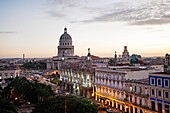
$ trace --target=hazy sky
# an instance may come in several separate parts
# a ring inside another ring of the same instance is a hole
[[[57,48],[60,36],[63,34],[65,25],[68,29],[68,32],[72,37],[75,48],[75,54],[80,56],[87,55],[87,49],[91,47],[91,53],[98,56],[105,57],[111,57],[114,55],[114,51],[117,51],[118,55],[122,54],[124,46],[126,45],[130,54],[140,54],[145,57],[150,56],[163,56],[167,53],[170,53],[170,0],[0,0],[0,57],[22,57],[22,54],[25,53],[27,57],[51,57],[57,54]]]

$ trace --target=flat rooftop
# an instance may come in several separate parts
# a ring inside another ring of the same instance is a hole
[[[154,72],[156,73],[151,73],[149,74],[153,74],[166,75],[170,75],[170,73],[164,72]]]

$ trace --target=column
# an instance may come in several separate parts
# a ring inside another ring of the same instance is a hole
[[[155,110],[158,111],[158,104],[156,100],[155,103]]]
[[[114,107],[114,101],[112,101],[112,106],[110,107]]]
[[[120,110],[122,110],[122,104],[120,104]]]
[[[135,113],[135,107],[133,105],[133,113]]]
[[[116,100],[116,108],[118,108],[118,102]]]
[[[163,102],[162,103],[162,113],[165,113],[165,106]]]
[[[110,106],[110,101],[111,100],[107,101],[109,106]]]
[[[95,100],[98,101],[99,101],[97,97],[99,96],[97,95],[95,95]]]

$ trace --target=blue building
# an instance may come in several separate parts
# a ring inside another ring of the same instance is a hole
[[[159,112],[157,113],[170,113],[170,75],[169,73],[161,72],[159,73],[153,73],[149,75],[149,79],[150,91],[150,99],[151,109],[157,111]]]

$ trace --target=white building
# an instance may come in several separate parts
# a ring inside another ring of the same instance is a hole
[[[8,84],[7,83],[6,81],[11,78],[16,78],[14,77],[20,76],[20,70],[16,68],[4,68],[2,69],[1,67],[0,72],[0,83],[2,87],[4,87]]]
[[[0,70],[0,79],[3,80],[10,78],[14,78],[18,76],[19,76],[20,72],[20,70],[14,70],[16,69],[12,70]]]
[[[64,35],[63,33],[60,37],[58,49],[58,57],[69,56],[74,56],[74,46],[72,44],[72,40],[71,36],[67,33],[67,28],[64,28]]]
[[[103,103],[112,107],[118,108],[120,110],[124,111],[128,113],[155,113],[155,111],[152,111],[148,109],[150,105],[151,104],[148,104],[149,97],[148,96],[149,88],[146,89],[148,90],[140,90],[141,88],[145,89],[145,86],[141,84],[137,84],[136,86],[136,90],[134,90],[134,93],[132,92],[135,85],[135,81],[140,81],[145,79],[147,80],[149,74],[149,70],[145,69],[143,68],[145,67],[140,68],[132,67],[112,67],[108,68],[100,68],[96,69],[95,74],[95,79],[96,89],[95,100]],[[139,92],[143,94],[139,95],[135,95],[138,94],[139,94]]]
[[[67,61],[66,60],[69,62],[73,60],[73,61],[78,58],[78,56],[74,56],[74,47],[72,43],[74,42],[72,42],[72,38],[67,32],[67,28],[64,28],[64,33],[60,36],[59,41],[58,51],[58,55],[53,57],[53,58],[48,59],[46,63],[47,63],[47,69],[55,69],[59,70],[62,64],[61,64],[63,60]]]

